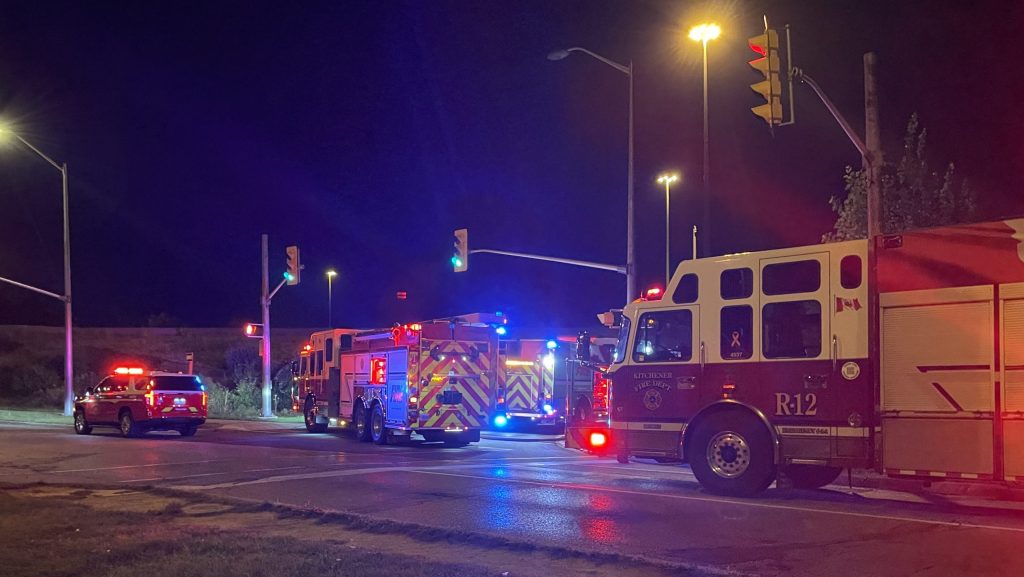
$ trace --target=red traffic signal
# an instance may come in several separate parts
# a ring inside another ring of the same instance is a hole
[[[782,123],[783,114],[781,100],[780,62],[778,54],[779,42],[777,32],[772,29],[767,29],[765,33],[748,39],[748,45],[759,57],[749,61],[749,65],[763,75],[763,80],[751,85],[751,89],[763,97],[767,103],[751,108],[752,112],[763,119],[771,126],[776,126]]]

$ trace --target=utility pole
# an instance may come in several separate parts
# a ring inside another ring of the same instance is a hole
[[[867,152],[863,160],[862,167],[868,174],[867,205],[867,230],[869,239],[873,239],[881,233],[881,189],[880,176],[883,159],[880,142],[877,91],[877,86],[875,72],[877,61],[875,53],[868,52],[864,56],[865,94],[865,115],[866,125],[865,136]]]
[[[262,270],[261,293],[263,335],[261,340],[262,374],[262,397],[261,418],[274,418],[271,403],[272,395],[270,325],[270,311],[271,295],[269,289],[269,269],[268,234],[261,234],[261,248]]]
[[[880,143],[879,112],[877,93],[876,70],[877,58],[873,52],[864,54],[865,105],[865,152],[861,168],[866,171],[868,182],[866,204],[866,213],[868,245],[868,300],[869,356],[873,378],[877,384],[880,375],[880,311],[877,284],[877,254],[882,218],[881,182],[880,180],[883,157]],[[873,386],[875,415],[881,410],[878,386]],[[876,446],[875,451],[876,469],[881,462],[880,448]]]

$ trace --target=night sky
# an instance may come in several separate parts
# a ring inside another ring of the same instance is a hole
[[[449,263],[452,229],[468,227],[471,248],[501,249],[621,264],[625,257],[627,77],[579,53],[556,63],[544,58],[551,50],[579,45],[636,68],[636,171],[638,268],[641,288],[662,282],[664,266],[664,191],[654,180],[665,169],[680,170],[684,181],[672,188],[673,260],[690,258],[690,228],[700,213],[701,113],[701,49],[684,35],[691,24],[714,18],[724,35],[709,45],[711,169],[715,254],[815,243],[834,221],[826,201],[842,189],[843,167],[860,163],[856,151],[808,88],[796,86],[797,124],[771,132],[748,108],[758,105],[746,39],[761,32],[765,13],[773,26],[793,25],[794,62],[817,80],[858,130],[863,132],[863,53],[878,52],[883,140],[891,152],[915,110],[927,128],[935,167],[954,160],[981,195],[981,218],[1024,215],[1024,78],[1018,41],[1024,15],[1021,2],[823,1],[756,2],[422,0],[306,2],[4,2],[0,15],[0,114],[25,138],[70,169],[74,319],[78,326],[137,326],[162,313],[187,326],[230,326],[259,318],[259,234],[270,234],[272,279],[284,270],[284,246],[298,244],[306,266],[300,286],[284,288],[273,302],[276,326],[318,327],[327,323],[327,268],[335,266],[334,325],[376,326],[474,311],[504,310],[517,326],[593,325],[595,313],[623,305],[624,277],[615,273],[486,255],[472,255],[469,273],[454,274]],[[61,292],[60,174],[21,145],[0,145],[0,275]],[[62,306],[51,299],[0,283],[0,324],[62,324]]]

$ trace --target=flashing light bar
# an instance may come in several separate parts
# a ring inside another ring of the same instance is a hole
[[[646,300],[660,300],[662,293],[662,289],[659,287],[652,287],[646,291]]]
[[[142,368],[134,367],[117,367],[114,371],[115,374],[122,375],[140,375],[144,374],[144,370]]]
[[[533,366],[536,364],[532,361],[512,359],[506,359],[505,363],[507,367],[508,366]]]

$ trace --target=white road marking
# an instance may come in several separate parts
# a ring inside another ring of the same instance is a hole
[[[535,485],[550,488],[561,488],[569,490],[586,490],[679,500],[698,501],[766,509],[792,511],[851,517],[893,521],[962,528],[982,529],[1020,533],[1024,533],[1024,527],[1010,527],[961,522],[933,520],[893,515],[884,515],[834,510],[750,501],[744,501],[722,498],[648,492],[592,485],[581,485],[549,481],[516,480],[505,477],[498,478],[421,469],[410,469],[410,472],[493,481]]]
[[[175,486],[174,488],[185,490],[203,490],[218,489],[301,480],[330,478],[378,473],[403,472],[414,472],[455,468],[466,469],[499,467],[503,464],[497,461],[488,463],[462,464],[454,467],[450,465],[424,466],[418,465],[355,468],[339,471],[322,471],[289,475],[281,475],[246,481],[221,483],[213,485],[189,486]],[[521,465],[540,465],[544,463],[536,462],[534,463],[524,463]]]
[[[89,468],[51,471],[40,471],[40,473],[55,474],[102,471],[152,467],[200,464],[220,462],[228,462],[233,460],[223,459],[209,460],[185,462],[177,462],[157,463],[134,465]]]
[[[121,481],[122,483],[145,482],[151,481],[172,480],[184,479],[222,475],[238,474],[258,472],[276,471],[303,468],[299,466],[292,467],[251,469],[239,471],[228,471],[178,476],[149,478],[141,479],[134,479]]]

